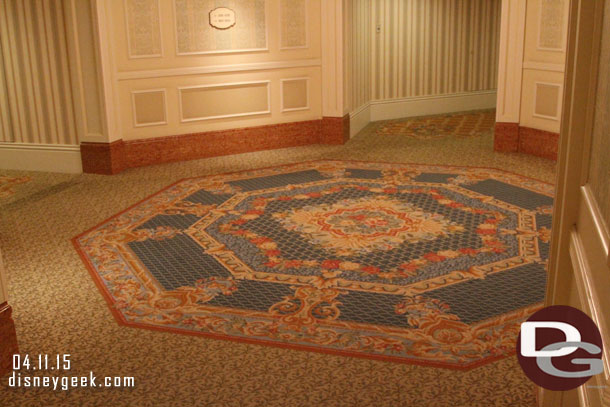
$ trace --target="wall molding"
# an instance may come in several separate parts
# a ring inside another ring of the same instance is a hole
[[[271,112],[271,80],[263,80],[261,81],[252,81],[228,83],[213,84],[179,87],[177,88],[178,92],[179,116],[181,123],[186,123],[200,121],[231,118],[252,116],[270,114]],[[262,85],[262,84],[266,85],[267,95],[267,110],[240,113],[210,116],[206,116],[190,118],[184,118],[184,114],[182,96],[182,92],[185,90],[223,88],[230,88],[251,85]]]
[[[495,90],[442,95],[421,96],[408,98],[381,100],[375,100],[370,102],[370,117],[371,121],[389,120],[401,118],[475,110],[495,108],[497,100],[497,94]]]
[[[565,65],[561,64],[547,63],[543,62],[527,61],[523,61],[523,69],[546,71],[565,73]]]
[[[562,30],[561,34],[562,38],[562,46],[558,48],[553,48],[545,47],[541,45],[542,28],[544,27],[547,22],[544,20],[543,9],[543,5],[541,2],[539,9],[538,24],[537,41],[536,46],[537,50],[549,52],[566,52],[566,40],[568,28],[568,24],[569,20],[567,17],[569,12],[569,1],[564,1],[564,9],[562,15]]]
[[[284,78],[280,79],[280,108],[282,113],[289,112],[301,111],[306,110],[311,110],[310,101],[310,77],[296,77],[294,78]],[[290,82],[293,81],[306,81],[306,106],[302,107],[290,108],[285,108],[284,103],[284,82]]]
[[[131,91],[132,112],[132,118],[134,127],[144,127],[164,125],[168,125],[167,95],[166,88],[159,88],[153,89],[139,90]],[[137,116],[136,95],[141,94],[145,94],[148,93],[163,93],[164,121],[140,123],[137,120]]]
[[[309,48],[310,39],[309,26],[309,0],[304,0],[305,4],[305,14],[304,18],[305,36],[305,44],[300,46],[282,46],[283,41],[282,28],[283,21],[284,17],[282,14],[282,1],[279,2],[279,14],[281,23],[279,29],[279,47],[280,51],[301,50]]]
[[[210,55],[214,55],[235,54],[244,53],[269,52],[269,8],[270,6],[268,1],[265,1],[265,47],[259,48],[228,49],[221,50],[197,51],[181,52],[178,45],[179,41],[176,0],[172,0],[173,12],[174,42],[176,45],[176,56]]]
[[[563,92],[563,84],[554,83],[548,82],[534,81],[534,102],[532,108],[532,116],[535,117],[554,121],[559,122],[562,108]],[[557,111],[555,116],[549,116],[541,114],[536,112],[538,97],[539,85],[554,87],[558,89]]]
[[[195,75],[252,71],[275,70],[308,67],[317,67],[322,65],[321,59],[303,59],[291,61],[278,61],[251,63],[203,66],[204,67],[194,67],[172,68],[153,70],[148,70],[124,72],[117,72],[116,79],[120,81],[126,80],[141,79]]]
[[[34,171],[69,173],[82,173],[80,147],[76,145],[29,144],[26,143],[0,143],[0,168],[4,169]]]
[[[160,52],[156,54],[135,55],[132,51],[132,39],[130,35],[129,15],[128,4],[128,0],[123,0],[125,25],[127,44],[128,58],[131,59],[158,58],[162,58],[164,55],[163,41],[162,26],[161,22],[162,20],[161,8],[159,0],[154,0],[156,4],[157,8],[157,12],[159,20],[159,28],[158,32],[159,36],[159,40]]]

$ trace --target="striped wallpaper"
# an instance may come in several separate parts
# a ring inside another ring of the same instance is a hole
[[[353,0],[348,6],[347,11],[349,20],[351,24],[346,25],[350,31],[346,36],[351,39],[351,46],[348,54],[350,59],[348,63],[350,67],[349,84],[351,91],[351,99],[348,103],[353,111],[366,104],[371,100],[371,77],[372,57],[371,53],[372,45],[372,35],[374,34],[372,20],[372,0]]]
[[[501,0],[354,0],[351,11],[353,25],[349,34],[352,40],[351,83],[353,91],[351,103],[352,111],[369,101],[429,95],[438,95],[490,90],[497,88],[497,80]]]
[[[66,21],[69,17],[65,6],[66,0],[0,0],[0,142],[73,145],[78,144],[67,43]]]

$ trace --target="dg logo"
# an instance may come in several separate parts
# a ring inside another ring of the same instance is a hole
[[[603,373],[602,351],[603,347],[600,332],[595,324],[588,316],[578,309],[567,306],[549,306],[537,312],[521,325],[521,330],[517,343],[517,354],[519,362],[528,378],[541,387],[551,390],[560,391],[571,390],[585,383],[594,375]]]

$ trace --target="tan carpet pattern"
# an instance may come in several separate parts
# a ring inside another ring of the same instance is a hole
[[[450,136],[462,137],[479,136],[492,133],[495,122],[495,111],[490,110],[472,112],[451,114],[452,115],[437,115],[406,119],[392,120],[380,125],[376,131],[376,135],[389,136],[397,136],[408,137],[418,139],[426,139]]]
[[[384,137],[374,134],[383,122],[372,124],[344,146],[314,146],[206,159],[131,170],[117,176],[69,175],[4,171],[0,174],[13,177],[30,176],[32,181],[17,188],[15,194],[0,201],[0,244],[10,281],[9,292],[22,353],[30,355],[68,353],[72,355],[72,369],[68,375],[87,375],[92,370],[97,377],[116,375],[136,377],[135,389],[81,389],[65,392],[46,389],[10,389],[7,377],[0,379],[0,405],[5,406],[337,406],[469,406],[534,406],[533,385],[522,373],[515,358],[509,358],[465,372],[290,350],[124,327],[118,326],[69,239],[158,190],[182,178],[325,158],[495,167],[550,182],[554,182],[554,162],[518,154],[494,153],[492,136],[488,133],[469,137],[451,136],[421,140],[401,137]]]

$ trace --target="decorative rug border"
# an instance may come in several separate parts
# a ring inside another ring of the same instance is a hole
[[[240,337],[168,327],[163,327],[135,322],[128,322],[116,308],[114,300],[90,260],[85,254],[78,242],[80,238],[108,222],[135,208],[150,199],[170,189],[183,181],[212,176],[223,176],[275,168],[281,168],[318,163],[331,162],[394,165],[398,166],[411,165],[463,169],[482,169],[503,172],[534,181],[554,187],[554,184],[532,177],[519,174],[515,172],[492,167],[434,164],[427,163],[374,161],[365,160],[317,159],[298,162],[225,172],[221,173],[182,178],[152,194],[147,196],[119,212],[109,217],[70,239],[73,245],[107,304],[118,325],[161,332],[177,333],[182,335],[197,336],[242,343],[261,345],[279,348],[358,358],[429,367],[463,371],[468,370],[515,355],[517,350],[512,350],[501,355],[490,357],[465,364],[454,364],[446,362],[438,362],[407,358],[395,356],[364,353],[289,343],[275,342],[254,338]]]

